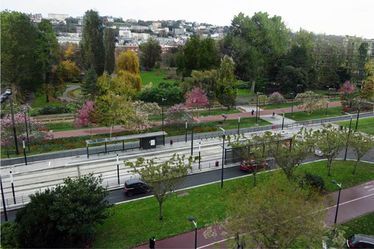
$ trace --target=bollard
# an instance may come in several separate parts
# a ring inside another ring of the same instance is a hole
[[[170,145],[173,145],[173,140],[170,140]]]
[[[219,165],[219,161],[216,161],[215,164],[216,167],[220,166]]]

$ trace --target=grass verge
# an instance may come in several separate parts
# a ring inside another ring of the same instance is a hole
[[[332,107],[327,109],[324,109],[318,110],[311,113],[310,114],[306,112],[301,112],[287,113],[284,115],[288,118],[298,121],[302,121],[314,119],[326,118],[330,117],[341,116],[342,114],[342,108],[340,107]]]
[[[371,118],[365,118],[359,119],[358,126],[358,130],[369,134],[374,135],[374,117],[369,117]],[[350,127],[349,126],[350,121],[341,121],[343,122],[338,122],[339,125],[342,125],[346,127]],[[352,129],[354,129],[356,125],[356,119],[352,120]]]
[[[174,82],[174,80],[166,79],[166,73],[164,70],[160,69],[154,69],[156,70],[148,71],[142,71],[140,75],[141,75],[142,83],[143,85],[147,85],[152,82],[153,86],[157,86],[159,83],[164,82]]]
[[[228,194],[243,188],[252,188],[254,179],[250,176],[247,177],[226,181],[223,189],[220,189],[220,184],[213,184],[184,191],[183,195],[174,194],[164,204],[164,219],[161,223],[158,219],[158,205],[154,197],[115,206],[112,209],[112,216],[107,219],[104,224],[97,226],[98,230],[94,244],[94,248],[129,248],[146,242],[151,236],[155,236],[157,240],[192,230],[191,225],[186,218],[191,215],[195,216],[198,221],[198,227],[204,227],[216,222],[221,221],[227,217],[226,202]],[[296,174],[301,175],[305,172],[308,172],[320,175],[325,181],[328,191],[336,191],[335,187],[330,183],[332,178],[342,183],[344,188],[346,188],[374,179],[374,165],[365,163],[360,163],[356,175],[352,177],[353,162],[349,161],[336,161],[333,166],[332,173],[333,177],[327,177],[326,161],[320,161],[303,165],[296,169]],[[258,174],[256,183],[260,184],[271,179],[273,173]]]
[[[369,214],[368,214],[352,220],[348,222],[341,225],[341,226],[345,232],[346,237],[348,237],[354,234],[360,234],[373,235],[374,227],[374,212]]]

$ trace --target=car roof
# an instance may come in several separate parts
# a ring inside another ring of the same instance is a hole
[[[354,235],[353,235],[355,239],[355,241],[359,241],[358,240],[361,242],[369,242],[374,244],[374,236],[372,235],[356,234]]]
[[[130,185],[138,183],[145,183],[139,179],[130,179],[125,182],[127,185]]]

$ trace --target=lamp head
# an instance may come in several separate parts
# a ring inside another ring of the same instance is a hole
[[[189,216],[188,219],[190,222],[194,222],[195,221],[195,217],[191,216]]]

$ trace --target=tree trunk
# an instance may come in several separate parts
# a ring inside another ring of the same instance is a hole
[[[352,173],[354,175],[356,173],[356,169],[358,164],[360,160],[359,157],[355,163],[354,168],[354,169]]]
[[[328,159],[328,160],[327,163],[328,161],[327,167],[328,165],[328,176],[331,176],[331,169],[332,159]]]
[[[255,188],[256,184],[256,172],[253,173],[254,181],[254,185],[253,185]]]
[[[162,206],[163,202],[161,201],[159,201],[159,220],[163,220]]]
[[[110,128],[110,139],[112,137],[113,125],[111,125]]]

